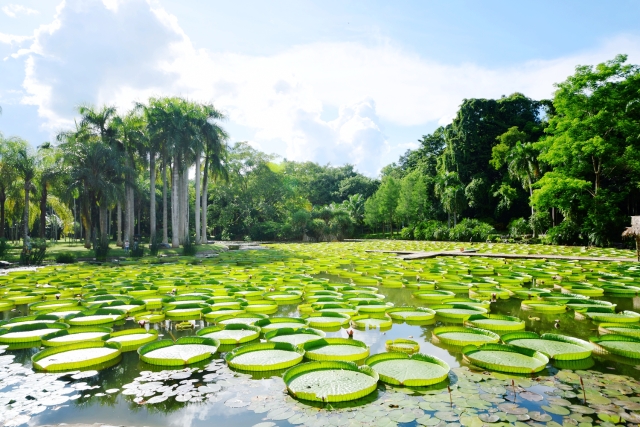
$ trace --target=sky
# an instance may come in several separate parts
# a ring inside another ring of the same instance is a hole
[[[451,121],[464,98],[496,98],[519,91],[534,99],[553,98],[554,85],[573,73],[576,65],[594,65],[627,53],[630,62],[640,64],[640,1],[632,0],[484,0],[352,1],[264,0],[0,0],[0,131],[6,137],[18,136],[37,146],[75,125],[78,105],[115,105],[121,113],[152,96],[182,96],[198,102],[212,103],[228,117],[221,125],[230,133],[230,142],[247,141],[256,148],[289,159],[335,165],[351,164],[368,176],[377,176],[382,167],[398,159],[406,150],[416,148],[420,137]]]

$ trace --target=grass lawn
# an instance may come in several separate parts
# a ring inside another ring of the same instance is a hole
[[[62,241],[54,242],[47,242],[47,249],[45,261],[54,262],[57,254],[68,253],[75,255],[79,259],[90,259],[94,258],[94,253],[92,249],[85,249],[83,242],[66,242]],[[8,252],[7,261],[12,262],[18,262],[22,248],[21,243],[11,246]],[[109,258],[125,257],[124,249],[116,245],[114,241],[110,241],[110,245]],[[174,256],[182,255],[183,247],[175,248],[160,249],[159,255]],[[197,253],[212,251],[218,251],[214,245],[198,245],[196,248]],[[149,255],[148,245],[144,245],[145,249],[145,256]]]

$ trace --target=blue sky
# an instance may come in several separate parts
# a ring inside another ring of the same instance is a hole
[[[537,99],[552,97],[554,83],[564,80],[578,64],[595,64],[627,52],[631,62],[640,63],[640,1],[474,1],[309,1],[113,0],[0,0],[0,131],[6,136],[21,136],[35,145],[53,139],[58,132],[74,124],[75,108],[82,103],[116,105],[123,112],[149,96],[178,95],[213,103],[228,114],[225,125],[234,141],[247,140],[257,148],[296,160],[311,160],[335,165],[350,163],[371,177],[440,124],[448,124],[464,97],[496,97],[518,91]]]

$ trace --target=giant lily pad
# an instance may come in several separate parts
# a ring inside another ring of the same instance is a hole
[[[107,343],[100,341],[88,341],[84,342],[61,346],[48,348],[32,356],[32,362],[35,369],[50,372],[57,372],[91,368],[96,369],[100,364],[104,366],[118,361],[121,356],[120,344],[116,343]]]
[[[233,323],[228,325],[212,326],[198,330],[196,334],[206,338],[213,338],[219,340],[222,345],[232,345],[244,343],[252,341],[258,338],[260,334],[260,329],[259,327],[243,324]]]
[[[304,343],[300,346],[305,350],[305,358],[318,361],[357,361],[365,359],[369,354],[369,348],[364,342],[352,339],[336,338],[325,338]]]
[[[616,323],[600,323],[599,326],[599,333],[604,335],[605,334],[615,334],[631,336],[635,337],[640,338],[640,326],[636,325],[632,325]]]
[[[635,359],[640,359],[640,338],[630,336],[614,334],[608,334],[597,338],[592,338],[591,341],[607,351],[608,352],[613,354]]]
[[[102,327],[73,327],[68,329],[61,329],[55,332],[42,336],[42,345],[49,347],[67,345],[79,342],[90,341],[104,341],[108,339],[111,332],[112,332],[110,328]]]
[[[325,333],[319,330],[308,328],[281,328],[265,333],[265,339],[270,342],[286,342],[297,346],[317,339],[325,337]]]
[[[354,362],[330,361],[312,362],[304,363],[289,369],[284,374],[283,379],[287,385],[288,392],[295,397],[304,400],[326,402],[341,402],[359,399],[372,393],[377,388],[378,375],[374,370],[367,366],[358,367]]]
[[[137,329],[127,329],[111,333],[111,334],[107,342],[117,342],[121,344],[121,351],[126,352],[136,350],[143,345],[155,341],[158,336],[158,331],[153,329],[135,328]]]
[[[283,328],[299,328],[308,327],[307,323],[304,319],[296,318],[278,317],[273,318],[263,319],[255,322],[254,325],[260,327],[263,333],[276,329]]]
[[[502,336],[502,340],[506,343],[520,347],[538,351],[544,354],[551,359],[560,360],[575,360],[584,359],[590,357],[594,347],[588,342],[575,338],[557,334],[546,333],[541,336],[533,332],[514,332]]]
[[[385,310],[388,316],[395,320],[420,321],[426,321],[434,319],[436,313],[432,309],[426,308],[402,307],[396,307]]]
[[[210,358],[217,350],[220,344],[217,340],[209,338],[195,337],[183,337],[178,339],[175,343],[171,340],[162,340],[153,342],[146,344],[138,349],[138,353],[142,361],[150,364],[164,366],[183,366],[198,362]]]
[[[497,334],[488,330],[459,326],[442,326],[434,329],[433,334],[440,341],[444,344],[455,346],[480,345],[487,343],[498,343],[501,337]]]
[[[249,344],[237,348],[228,353],[225,357],[227,363],[231,368],[247,371],[268,371],[285,369],[295,365],[301,362],[305,353],[304,350],[289,343],[281,342],[269,342],[265,343]]]
[[[61,323],[40,323],[36,324],[27,324],[14,327],[10,329],[0,328],[0,343],[8,344],[25,343],[39,343],[42,336],[49,334],[54,331],[60,330],[68,328],[68,325]]]
[[[504,344],[485,344],[478,347],[473,345],[467,346],[462,349],[465,359],[478,366],[486,369],[503,372],[529,374],[543,371],[549,361],[548,357],[539,352],[532,350]]]
[[[470,316],[466,321],[467,324],[479,328],[489,330],[496,332],[502,332],[524,330],[525,328],[525,322],[518,317],[494,314],[479,314]]]
[[[377,354],[369,357],[365,360],[365,364],[371,366],[379,375],[382,381],[394,385],[417,386],[426,386],[439,383],[445,380],[448,376],[450,368],[444,361],[432,356],[418,353],[410,356],[405,353],[399,352]]]

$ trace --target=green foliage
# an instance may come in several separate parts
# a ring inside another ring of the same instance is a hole
[[[151,255],[152,256],[156,256],[158,255],[160,246],[158,242],[157,236],[154,236],[154,237],[150,243],[149,247],[149,251]]]
[[[522,218],[518,218],[511,221],[508,227],[510,237],[521,237],[524,235],[531,234],[531,227],[529,223],[526,219]]]
[[[41,265],[45,257],[47,248],[47,244],[45,239],[30,239],[26,244],[20,255],[20,259],[19,261],[20,265]]]
[[[475,219],[464,219],[449,231],[449,240],[456,241],[460,241],[479,242],[486,241],[489,235],[495,232],[494,228],[488,224]]]
[[[130,256],[133,258],[142,258],[144,255],[144,246],[140,244],[137,244],[139,245],[133,247],[130,252]]]
[[[67,252],[64,252],[56,254],[55,258],[55,262],[59,264],[70,264],[75,263],[77,262],[77,258],[73,253]]]
[[[8,252],[9,246],[7,239],[3,238],[0,238],[0,260],[6,259],[5,258]]]
[[[197,251],[196,247],[191,240],[192,239],[188,236],[187,236],[183,244],[183,255],[186,256],[195,256],[195,255]]]
[[[97,261],[101,261],[103,262],[107,260],[108,254],[110,250],[109,242],[101,239],[94,241],[94,254]]]
[[[574,223],[566,219],[558,225],[549,229],[543,239],[544,243],[559,245],[570,245],[579,244],[584,241],[580,233],[580,228]]]

